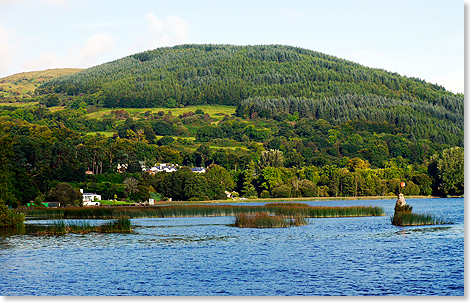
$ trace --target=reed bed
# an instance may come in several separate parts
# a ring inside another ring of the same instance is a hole
[[[307,220],[302,217],[286,217],[277,215],[273,215],[265,212],[253,214],[240,213],[235,216],[234,226],[242,228],[282,228],[289,227],[300,226],[308,224]]]
[[[130,232],[132,231],[131,222],[129,218],[120,218],[102,224],[97,226],[84,221],[76,222],[69,222],[67,223],[63,220],[59,220],[54,222],[50,225],[41,227],[37,234],[46,235],[79,234],[95,232],[98,233],[117,233]]]
[[[129,218],[118,218],[120,219],[113,220],[111,221],[98,226],[97,228],[97,232],[102,233],[106,233],[127,232],[132,232],[131,221]]]
[[[291,216],[300,216],[312,218],[348,217],[378,216],[385,216],[384,211],[381,207],[362,206],[340,207],[314,206],[315,207],[304,204],[291,204],[288,203],[284,204],[266,204],[265,206],[269,211],[278,215]]]
[[[437,218],[429,214],[416,214],[409,212],[395,212],[395,213],[391,220],[392,224],[398,226],[409,226],[430,225],[447,224],[451,223]]]
[[[219,205],[176,205],[144,207],[106,207],[66,208],[31,210],[25,210],[26,216],[41,217],[52,219],[113,219],[122,217],[137,218],[156,218],[179,217],[200,217],[223,216],[233,216],[241,213],[252,214],[264,212],[271,214],[277,215],[294,217],[299,216],[310,218],[343,217],[385,216],[383,208],[378,207],[362,206],[342,207],[310,206],[306,204],[298,203],[274,203],[261,206]]]

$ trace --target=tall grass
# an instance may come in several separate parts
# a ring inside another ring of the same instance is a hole
[[[292,217],[288,218],[283,216],[276,215],[272,215],[268,213],[262,213],[251,214],[241,213],[236,215],[235,218],[234,226],[242,228],[282,228],[296,226],[300,226],[308,224],[305,218],[301,217]]]
[[[109,222],[103,224],[97,227],[97,232],[102,233],[106,233],[125,232],[129,232],[132,230],[131,226],[131,222],[129,218],[118,218],[120,219],[113,220]]]
[[[93,232],[100,233],[115,233],[130,232],[132,231],[131,222],[129,218],[120,218],[115,220],[110,221],[97,226],[91,224],[87,222],[79,221],[81,222],[69,222],[67,223],[63,220],[54,221],[52,224],[39,228],[38,234],[44,235],[46,234],[59,235],[73,233],[71,234],[84,233],[89,233]]]
[[[429,225],[446,224],[451,223],[437,218],[429,214],[416,214],[409,212],[395,212],[395,213],[391,220],[392,224],[398,226],[408,226]]]
[[[53,219],[113,219],[122,217],[139,218],[195,217],[228,216],[232,216],[242,213],[252,214],[264,212],[271,214],[294,217],[299,216],[310,218],[341,217],[384,216],[384,210],[379,207],[362,206],[344,207],[308,206],[310,205],[299,203],[277,203],[275,204],[267,204],[263,206],[214,205],[177,205],[146,207],[106,207],[66,208],[31,210],[24,211],[28,216],[39,217],[43,217]]]

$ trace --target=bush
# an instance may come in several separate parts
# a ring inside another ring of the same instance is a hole
[[[272,191],[272,196],[276,198],[287,198],[291,197],[291,187],[290,187],[287,185],[284,184],[274,188]]]
[[[312,181],[305,179],[300,182],[299,189],[303,197],[315,197],[318,195],[318,191],[315,185]]]
[[[7,207],[1,199],[0,201],[0,228],[13,227],[19,226],[23,225],[25,216],[25,214],[19,213],[16,212],[7,208]]]
[[[82,193],[77,189],[73,188],[70,184],[66,183],[59,183],[56,187],[52,188],[46,195],[46,200],[50,202],[59,202],[61,206],[77,206],[81,205],[82,201]]]
[[[267,190],[263,190],[260,194],[260,198],[270,198],[270,195],[268,191]]]

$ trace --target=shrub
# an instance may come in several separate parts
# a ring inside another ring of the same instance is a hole
[[[260,194],[260,198],[270,198],[270,196],[269,191],[265,190],[263,190]]]
[[[49,191],[46,196],[46,200],[50,202],[59,202],[61,206],[73,205],[77,206],[82,203],[82,194],[79,190],[74,188],[69,184],[64,182],[65,183],[60,183]]]
[[[13,210],[7,208],[7,207],[1,199],[0,202],[0,228],[13,227],[19,226],[23,225],[25,216],[26,215],[22,213],[18,213]]]
[[[272,191],[272,196],[276,198],[287,198],[291,197],[291,192],[292,190],[290,186],[284,184],[277,187],[275,187]]]

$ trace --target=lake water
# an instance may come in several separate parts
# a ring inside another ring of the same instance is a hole
[[[306,202],[311,205],[345,206],[350,205],[376,205],[384,208],[388,215],[380,217],[309,219],[310,225],[279,229],[242,229],[229,226],[234,221],[233,217],[147,219],[133,219],[134,232],[130,234],[74,234],[54,236],[7,234],[0,235],[0,296],[35,295],[150,295],[155,296],[230,295],[234,296],[315,295],[464,295],[464,199],[408,199],[407,203],[413,206],[413,213],[429,213],[454,223],[446,225],[406,227],[394,227],[390,222],[395,200]],[[28,223],[41,223],[41,221],[28,221]]]

